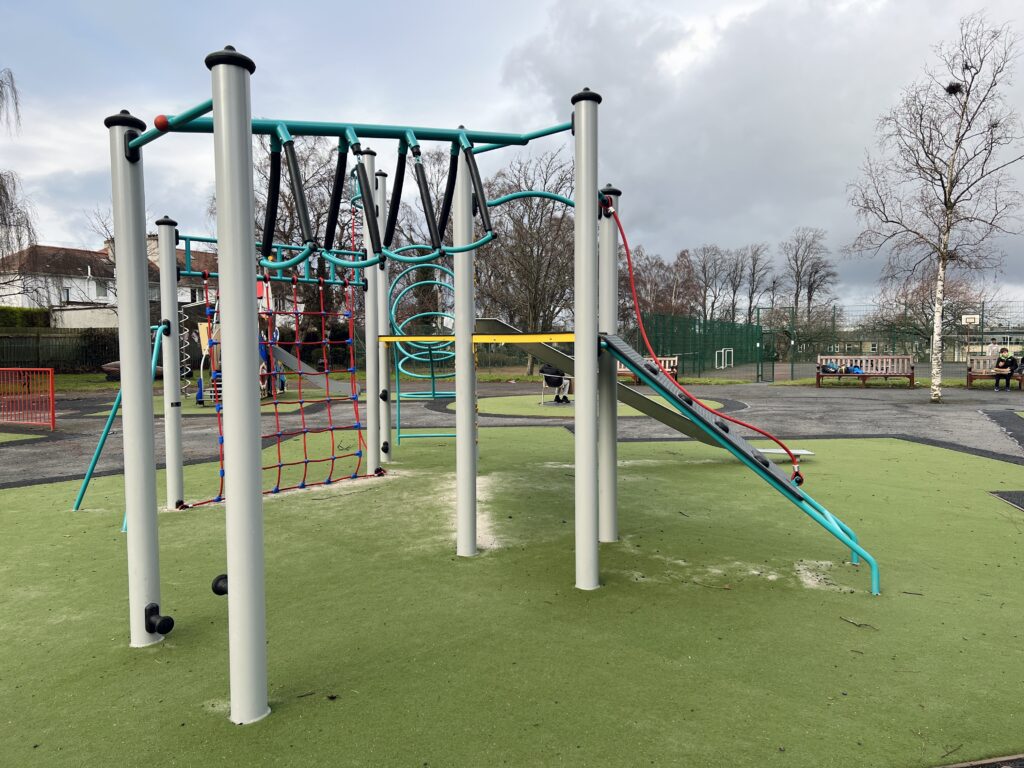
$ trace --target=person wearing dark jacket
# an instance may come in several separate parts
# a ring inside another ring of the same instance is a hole
[[[567,404],[570,402],[567,394],[569,390],[570,382],[568,377],[566,377],[564,372],[548,363],[544,363],[540,369],[540,374],[544,377],[544,381],[547,387],[556,389],[556,394],[553,402]]]
[[[1006,347],[1002,347],[999,352],[999,356],[995,364],[995,391],[1000,391],[1000,380],[1005,378],[1006,384],[1006,391],[1010,391],[1011,378],[1018,366],[1018,360],[1010,354]]]

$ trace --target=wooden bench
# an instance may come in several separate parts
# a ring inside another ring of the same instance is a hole
[[[670,373],[673,379],[678,379],[679,357],[676,355],[672,356],[658,356],[657,361],[664,369]],[[618,362],[616,373],[618,378],[624,376],[632,378],[634,383],[639,383],[639,378],[627,367],[622,362]],[[644,359],[646,363],[653,363],[654,359],[646,356]]]
[[[816,387],[820,387],[822,378],[835,377],[841,380],[844,376],[858,378],[862,387],[866,386],[868,378],[895,378],[908,377],[910,389],[915,386],[914,362],[911,355],[819,355],[817,359],[816,374]],[[841,370],[855,366],[860,368],[863,373],[835,372],[827,372],[822,370],[826,364],[830,364]]]
[[[994,370],[997,357],[985,356],[969,356],[967,370],[967,389],[972,388],[973,382],[980,379],[995,379],[995,370]],[[1011,376],[1011,380],[1017,380],[1019,390],[1024,389],[1024,366],[1020,366]]]

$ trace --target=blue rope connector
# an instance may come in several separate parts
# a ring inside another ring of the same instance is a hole
[[[223,497],[219,495],[212,500],[215,502],[219,502],[223,501]]]
[[[223,435],[219,435],[221,436],[218,436],[218,443],[219,445],[223,445],[224,443],[224,439]]]
[[[361,449],[356,451],[353,455],[356,457],[360,458],[364,455]]]
[[[225,476],[225,471],[224,469],[220,469],[219,472],[219,476],[222,478],[226,477]]]
[[[358,473],[354,472],[350,475],[351,480],[352,479],[357,479],[358,477]]]
[[[276,485],[271,491],[272,494],[277,494],[279,491],[279,489]]]

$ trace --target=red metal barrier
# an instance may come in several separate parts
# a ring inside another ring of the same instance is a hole
[[[11,423],[48,426],[51,430],[55,430],[54,368],[0,368],[0,423]]]

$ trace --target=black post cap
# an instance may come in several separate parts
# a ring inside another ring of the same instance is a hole
[[[159,226],[162,225],[177,226],[177,222],[165,215],[165,216],[155,222],[155,224]]]
[[[604,194],[608,196],[612,196],[621,197],[622,193],[620,190],[614,187],[610,184],[606,184],[606,186],[601,190]]]
[[[387,172],[386,172],[382,170],[375,172],[375,176],[380,177],[386,177],[388,176]]]
[[[128,110],[121,110],[119,113],[105,118],[104,123],[105,127],[109,128],[117,126],[122,126],[136,129],[140,131],[145,131],[146,127],[146,123],[140,119],[131,115]]]
[[[602,97],[597,93],[584,86],[582,91],[574,95],[571,99],[571,104],[575,105],[578,101],[593,101],[599,104],[602,102]]]
[[[223,50],[214,52],[208,55],[205,59],[206,66],[210,69],[219,64],[230,64],[243,67],[252,75],[255,71],[255,64],[249,57],[237,52],[233,46],[227,45]]]
[[[360,154],[370,156],[376,156],[377,154],[373,149],[369,148],[364,148],[366,149],[362,149]]]

